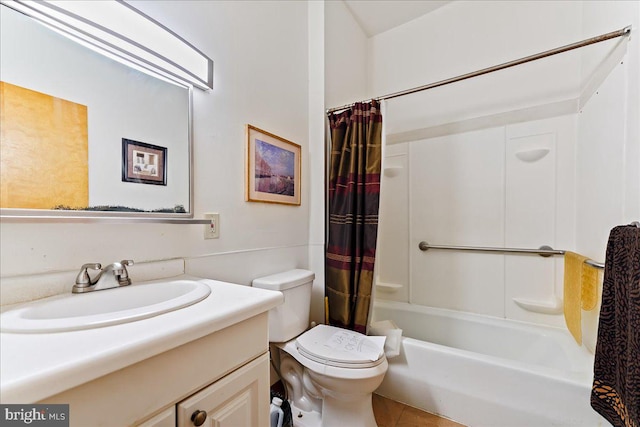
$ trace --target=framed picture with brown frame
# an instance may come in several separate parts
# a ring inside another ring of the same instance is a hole
[[[248,124],[246,128],[247,146],[247,173],[245,201],[253,202],[277,203],[300,206],[301,202],[301,146],[271,133]]]
[[[167,185],[167,148],[124,138],[122,138],[122,181],[127,182],[160,185]]]

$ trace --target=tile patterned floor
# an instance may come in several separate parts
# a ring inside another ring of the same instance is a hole
[[[378,427],[464,427],[463,425],[447,419],[414,408],[378,395],[373,393],[373,405],[374,413]]]

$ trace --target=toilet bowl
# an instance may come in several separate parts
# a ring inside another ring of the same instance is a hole
[[[293,270],[254,280],[252,286],[281,291],[284,295],[285,303],[269,312],[269,334],[274,362],[285,385],[292,410],[294,426],[298,427],[335,426],[372,427],[376,426],[371,400],[373,391],[380,385],[389,366],[382,349],[364,335],[332,326],[320,325],[306,331],[314,273],[304,270]]]
[[[353,356],[322,344],[333,335],[348,333],[360,338],[366,338],[364,335],[330,326],[318,325],[295,339],[275,345],[280,349],[280,371],[286,385],[293,409],[294,420],[300,426],[356,426],[369,427],[376,426],[371,403],[372,393],[381,383],[389,365],[383,352],[376,360]],[[292,357],[303,370],[290,363],[281,363]],[[318,413],[320,421],[316,423],[314,411]],[[314,422],[306,422],[305,418],[312,418]],[[303,346],[310,342],[317,346]],[[292,383],[299,383],[302,387],[295,387]]]

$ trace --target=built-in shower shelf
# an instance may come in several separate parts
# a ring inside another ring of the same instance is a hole
[[[394,177],[398,175],[399,173],[403,168],[402,166],[387,166],[385,167],[384,168],[384,176],[389,177]]]
[[[539,148],[535,149],[522,150],[515,153],[515,156],[520,160],[524,162],[530,163],[535,162],[545,157],[551,150],[547,148]]]
[[[545,301],[533,300],[522,298],[513,298],[513,300],[516,304],[522,308],[527,311],[544,314],[559,314],[563,312],[563,302],[560,298],[556,298],[552,301]]]
[[[391,283],[377,282],[376,285],[376,289],[383,292],[395,292],[402,288],[403,286],[404,285]]]

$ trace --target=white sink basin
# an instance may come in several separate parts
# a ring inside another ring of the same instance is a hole
[[[136,321],[183,308],[205,299],[211,292],[210,287],[201,282],[189,280],[176,280],[129,286],[80,294],[68,294],[49,298],[7,311],[0,316],[0,328],[1,332],[24,333],[44,333],[88,329]]]

